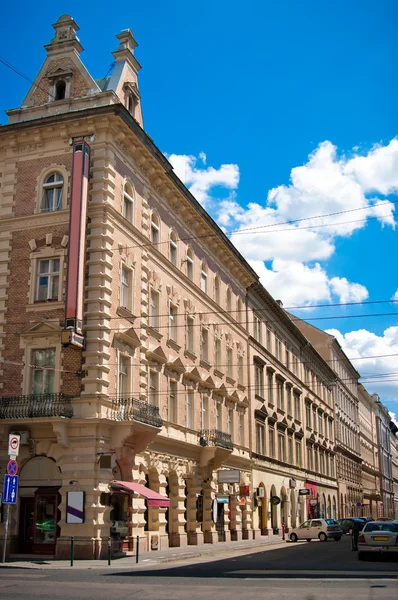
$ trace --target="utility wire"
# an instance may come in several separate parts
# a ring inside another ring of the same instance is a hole
[[[36,83],[32,79],[27,76],[14,66],[8,61],[2,57],[0,55],[0,62],[6,66],[8,68],[32,84]],[[44,92],[50,96],[55,100],[55,98],[49,91],[42,88],[38,85],[36,85],[36,88],[39,89]]]

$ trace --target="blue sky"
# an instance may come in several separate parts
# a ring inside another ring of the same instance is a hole
[[[143,68],[139,76],[146,130],[169,157],[179,175],[226,231],[264,225],[262,233],[233,235],[233,241],[261,275],[263,283],[288,306],[391,299],[398,289],[396,259],[398,248],[394,211],[398,187],[398,113],[396,109],[398,39],[396,35],[398,5],[395,1],[337,0],[330,2],[289,0],[239,2],[232,0],[189,2],[183,1],[119,2],[114,12],[106,2],[66,2],[33,4],[24,1],[15,23],[15,10],[11,3],[2,8],[1,55],[33,80],[46,55],[43,47],[52,37],[51,24],[64,12],[72,15],[80,27],[79,37],[85,49],[81,59],[95,78],[106,75],[117,45],[115,34],[129,26],[140,44],[135,53]],[[398,312],[398,302],[292,311],[310,317],[343,316],[347,318],[312,322],[325,329],[333,329],[350,358],[398,353],[398,316],[376,314]],[[398,411],[398,356],[354,361],[360,372],[370,376],[368,390],[378,391],[392,411]],[[2,88],[0,113],[21,103],[30,84],[0,64]],[[319,220],[310,217],[347,210],[353,211]],[[292,219],[306,219],[293,225],[274,226]],[[297,231],[317,224],[323,227]]]

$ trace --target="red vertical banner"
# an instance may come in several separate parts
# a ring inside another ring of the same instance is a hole
[[[81,345],[83,341],[81,337],[82,329],[84,298],[85,266],[86,238],[86,232],[88,201],[88,188],[90,157],[90,148],[84,140],[73,142],[72,180],[71,187],[70,216],[67,273],[65,313],[65,328],[71,332],[71,342],[76,341]]]

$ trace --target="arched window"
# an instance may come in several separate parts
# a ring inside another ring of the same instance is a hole
[[[64,178],[60,173],[54,172],[47,177],[43,184],[43,190],[41,206],[41,212],[50,212],[57,211],[62,209],[63,192]]]
[[[187,249],[186,256],[186,271],[187,277],[191,280],[193,280],[194,274],[194,257],[192,248],[188,247]]]
[[[175,232],[171,230],[170,234],[169,243],[169,256],[171,263],[175,266],[177,266],[178,246],[177,243],[177,236]]]
[[[55,88],[55,100],[61,100],[65,98],[66,90],[66,84],[64,80],[60,80],[56,83]]]
[[[127,220],[132,223],[134,222],[134,191],[132,187],[128,182],[124,186],[122,204],[122,216]]]
[[[206,263],[202,262],[201,267],[201,273],[200,286],[202,291],[207,293],[207,281],[208,277],[207,272],[207,267]]]
[[[227,289],[226,300],[226,305],[227,311],[229,311],[230,312],[232,308],[232,296],[231,289],[229,288]]]
[[[151,240],[152,244],[156,245],[159,244],[160,238],[160,222],[158,217],[156,213],[152,213],[151,220]]]
[[[214,281],[214,298],[215,302],[219,304],[220,302],[220,279],[218,275],[216,275]]]

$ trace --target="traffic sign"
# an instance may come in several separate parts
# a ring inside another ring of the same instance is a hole
[[[16,504],[17,500],[18,486],[18,476],[4,475],[4,485],[3,489],[2,500],[3,504]]]
[[[14,457],[18,455],[19,453],[20,439],[20,435],[18,434],[9,434],[9,438],[8,453],[9,455]]]
[[[8,462],[7,467],[7,474],[11,476],[16,476],[18,471],[18,465],[16,461],[17,460],[12,459]]]

